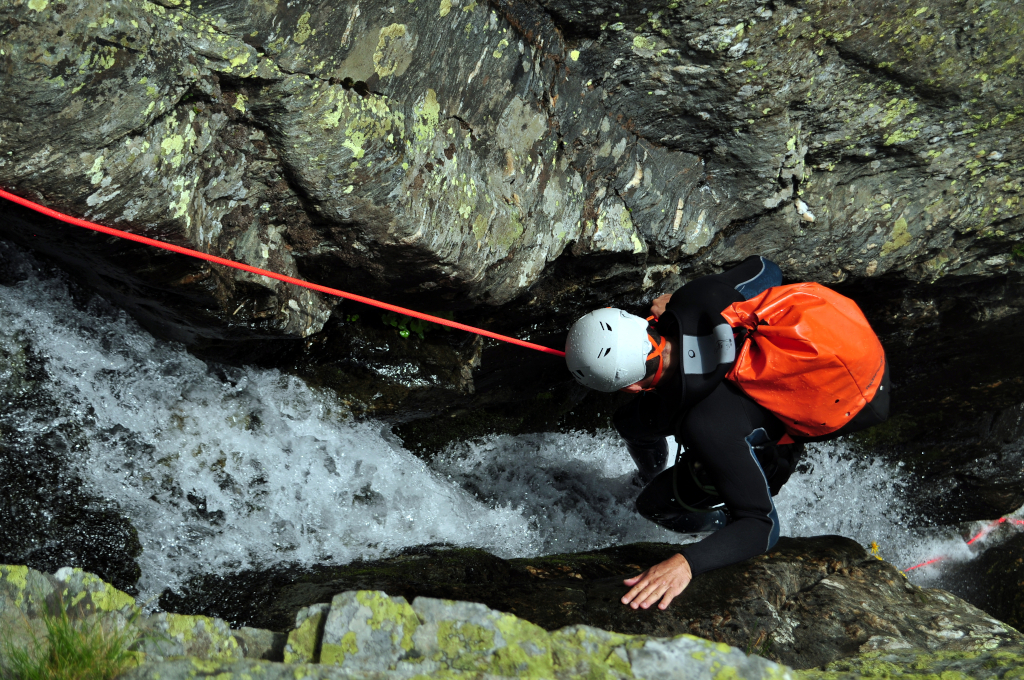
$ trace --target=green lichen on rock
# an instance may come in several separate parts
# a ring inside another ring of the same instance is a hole
[[[382,78],[397,74],[400,75],[408,65],[410,58],[409,51],[411,47],[406,24],[394,23],[384,27],[380,30],[376,49],[373,55],[373,63],[375,72]]]
[[[887,255],[908,245],[912,242],[913,238],[912,234],[908,230],[907,220],[901,217],[896,220],[889,240],[884,243],[880,251],[882,255]]]
[[[170,658],[182,656],[195,657],[207,660],[234,660],[243,658],[244,654],[228,625],[224,621],[210,617],[195,615],[183,615],[171,613],[161,613],[147,617],[139,622],[140,629],[147,633],[142,644],[142,649],[148,657],[161,658]]]
[[[324,627],[320,659],[322,663],[344,665],[351,668],[366,668],[377,665],[387,668],[393,666],[414,647],[413,637],[421,621],[407,601],[400,597],[391,597],[380,591],[359,591],[339,594],[332,601]]]
[[[323,604],[315,604],[301,610],[297,613],[295,626],[288,634],[287,642],[284,651],[284,663],[307,663],[317,661],[317,652],[320,646],[320,639],[329,609],[329,605]],[[329,663],[334,661],[325,661]]]
[[[628,651],[642,646],[642,640],[634,636],[630,636],[583,626],[573,626],[554,631],[551,635],[550,642],[554,666],[557,672],[587,677],[601,678],[630,677],[632,674],[629,661]]]
[[[1017,647],[994,650],[964,651],[948,651],[929,653],[918,650],[900,650],[869,652],[834,662],[821,669],[795,672],[795,677],[801,680],[857,680],[861,678],[882,678],[890,680],[1019,680],[1024,677],[1024,648]]]

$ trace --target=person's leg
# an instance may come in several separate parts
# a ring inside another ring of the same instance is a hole
[[[695,574],[726,564],[730,564],[764,552],[774,546],[780,534],[780,525],[768,479],[770,472],[764,469],[757,453],[764,444],[778,440],[785,432],[783,424],[775,416],[748,397],[732,382],[724,380],[707,397],[690,409],[680,427],[679,437],[688,451],[701,466],[701,478],[714,488],[728,509],[729,521],[727,525],[698,543],[685,546],[683,552]]]
[[[699,480],[693,466],[692,457],[684,453],[675,465],[657,475],[642,491],[636,502],[637,511],[642,516],[668,529],[685,533],[695,533],[715,530],[727,524],[727,516],[723,509],[714,507],[720,503],[716,493]]]
[[[757,455],[763,444],[777,440],[784,432],[783,424],[768,411],[754,402],[726,380],[707,397],[692,407],[683,419],[678,436],[686,447],[686,453],[677,464],[663,473],[644,489],[637,501],[637,510],[645,517],[670,529],[685,532],[716,530],[736,519],[729,511],[735,510],[743,521],[737,529],[739,542],[756,542],[760,533],[777,535],[778,523],[771,497],[768,480]],[[718,516],[698,511],[711,509],[725,501],[729,514],[718,511]],[[725,493],[719,495],[718,485],[725,487]],[[768,475],[774,476],[774,467]]]
[[[664,400],[655,393],[645,393],[637,394],[630,402],[617,410],[613,416],[613,424],[625,442],[628,450],[638,469],[641,480],[645,485],[651,482],[664,468],[668,460],[669,454],[666,437],[674,431],[673,421],[671,417],[666,417]]]

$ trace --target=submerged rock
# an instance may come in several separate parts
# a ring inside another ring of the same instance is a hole
[[[947,592],[913,586],[894,567],[869,555],[856,542],[838,536],[809,539],[783,538],[772,553],[699,576],[668,610],[634,611],[618,602],[625,590],[621,580],[675,552],[669,544],[638,544],[585,553],[506,561],[478,550],[415,550],[387,560],[311,570],[269,571],[196,579],[182,596],[165,593],[160,604],[171,610],[220,616],[229,620],[279,630],[290,628],[297,619],[312,620],[307,605],[330,602],[336,594],[355,589],[381,590],[409,601],[422,597],[468,600],[508,613],[552,631],[576,624],[624,634],[671,636],[685,633],[723,642],[797,668],[813,668],[866,651],[912,649],[923,652],[988,650],[1022,642],[1020,633]],[[325,626],[325,643],[343,640],[346,632],[333,626],[329,615],[310,627]]]

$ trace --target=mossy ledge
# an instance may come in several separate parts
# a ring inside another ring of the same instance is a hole
[[[480,603],[428,597],[407,599],[377,590],[344,591],[324,602],[299,610],[293,629],[283,633],[247,627],[232,629],[221,619],[205,616],[142,612],[134,599],[87,572],[66,567],[51,576],[22,566],[0,566],[0,627],[7,642],[17,645],[43,630],[43,617],[63,608],[73,620],[103,620],[108,626],[137,628],[141,642],[136,644],[140,665],[120,677],[168,680],[203,677],[232,678],[424,678],[428,677],[619,678],[685,678],[717,680],[770,679],[842,680],[862,677],[1013,680],[1024,677],[1024,644],[1011,628],[1007,639],[991,639],[969,649],[922,650],[900,639],[875,636],[859,648],[859,654],[814,669],[798,670],[762,657],[772,654],[768,644],[749,644],[747,650],[687,634],[668,637],[617,633],[587,625],[569,625],[553,631]],[[568,577],[577,579],[603,563],[598,557],[557,556],[536,561],[540,580],[550,580],[569,567]],[[842,566],[842,555],[834,554],[833,586],[851,587],[854,565]],[[963,619],[952,601],[945,604],[950,618]],[[933,600],[941,599],[942,591],[926,591]],[[961,637],[977,637],[966,626]],[[993,631],[1001,624],[988,618]]]
[[[202,677],[233,678],[420,678],[424,677],[651,678],[679,674],[683,677],[785,680],[797,677],[791,669],[732,647],[688,635],[665,638],[623,635],[587,626],[571,626],[553,632],[481,604],[420,597],[410,602],[378,591],[350,591],[336,595],[331,602],[301,611],[295,628],[286,635],[253,629],[231,630],[224,621],[212,617],[141,613],[134,599],[80,569],[63,569],[51,576],[22,566],[0,566],[0,626],[11,645],[24,645],[31,634],[40,635],[43,617],[61,607],[74,619],[102,618],[116,627],[137,626],[142,641],[138,645],[140,665],[120,677],[171,680]],[[278,663],[286,655],[305,663]]]

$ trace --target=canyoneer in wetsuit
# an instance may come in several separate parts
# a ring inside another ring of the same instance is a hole
[[[715,532],[698,542],[683,546],[678,553],[624,583],[631,588],[621,601],[637,609],[659,602],[663,610],[698,574],[764,553],[773,547],[781,534],[778,515],[772,499],[792,473],[803,444],[778,444],[787,435],[783,422],[725,378],[737,356],[734,332],[720,313],[732,304],[751,298],[781,282],[780,268],[765,258],[755,256],[722,273],[696,279],[670,295],[657,298],[652,307],[653,323],[614,308],[599,309],[583,317],[571,329],[566,346],[568,367],[578,382],[596,390],[634,392],[635,397],[615,413],[612,421],[626,443],[645,485],[636,502],[638,513],[667,528],[686,533]],[[888,412],[888,370],[873,404],[874,410]],[[667,435],[674,435],[684,451],[669,469]],[[855,429],[845,428],[827,438]]]

